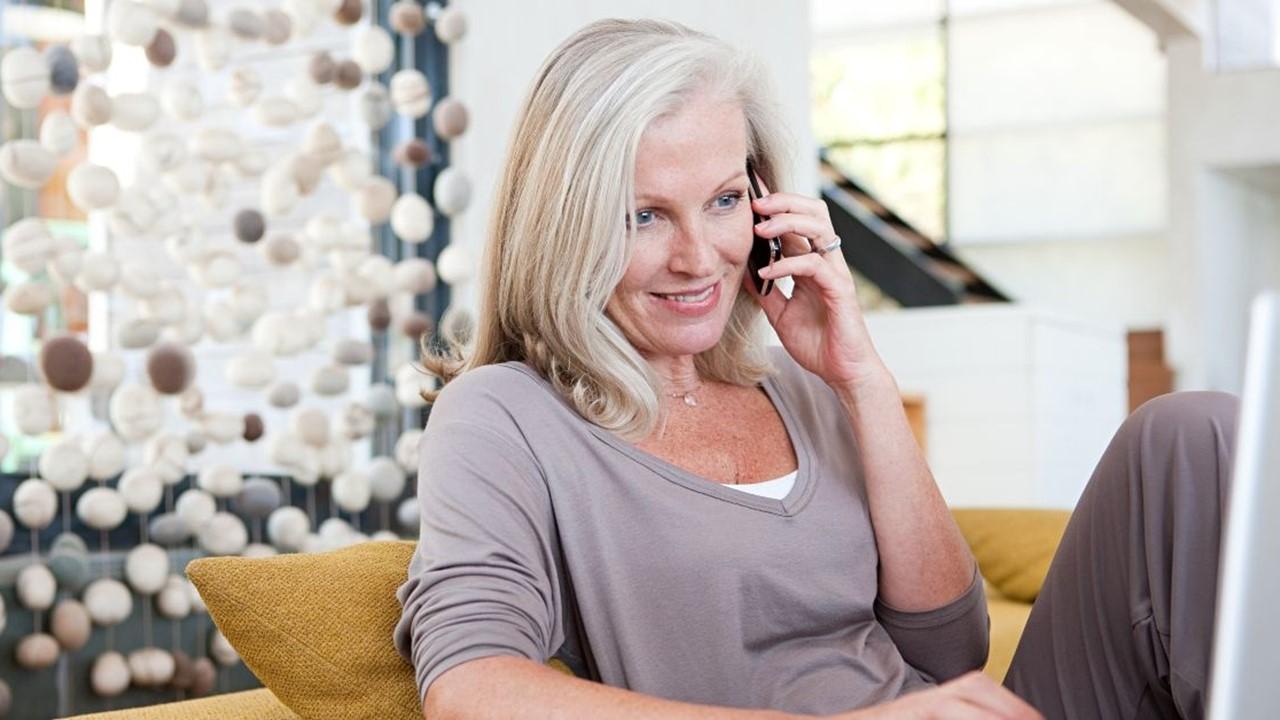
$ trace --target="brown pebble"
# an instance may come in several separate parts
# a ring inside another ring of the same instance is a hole
[[[420,167],[429,163],[431,159],[431,153],[427,144],[422,139],[414,138],[403,142],[396,147],[393,152],[393,158],[398,164],[409,167]]]
[[[334,14],[335,21],[343,25],[353,25],[359,21],[363,14],[363,4],[362,0],[342,0],[338,8]]]
[[[173,36],[166,30],[160,27],[151,42],[146,46],[145,51],[146,58],[153,66],[161,68],[171,66],[176,56],[176,46]]]
[[[251,412],[246,414],[244,418],[244,428],[243,438],[249,442],[254,442],[261,438],[264,432],[264,424],[260,415]]]
[[[192,668],[193,672],[193,680],[191,688],[192,695],[199,697],[209,694],[213,688],[216,680],[216,671],[210,658],[206,657],[201,657],[194,660]]]
[[[40,367],[47,384],[57,390],[65,392],[75,392],[86,386],[92,374],[93,362],[92,355],[82,341],[72,335],[60,335],[45,341],[40,353]]]
[[[391,315],[388,302],[384,299],[378,299],[369,304],[367,311],[367,318],[370,326],[373,331],[378,332],[384,331],[389,327],[391,320]]]
[[[163,343],[153,347],[147,355],[146,370],[153,387],[161,394],[174,395],[182,393],[187,389],[194,378],[194,359],[190,350],[184,346],[172,343]]]
[[[264,40],[271,45],[281,45],[288,41],[292,32],[292,19],[281,10],[272,8],[263,14],[264,26]]]
[[[193,661],[188,654],[180,650],[176,650],[172,652],[175,670],[169,685],[175,689],[183,690],[191,688],[194,681],[194,668]]]
[[[404,35],[415,36],[421,33],[426,28],[426,19],[422,8],[413,0],[399,0],[391,6],[389,13],[389,23],[393,30]]]
[[[350,90],[354,89],[360,85],[363,79],[363,72],[357,63],[350,59],[346,59],[337,63],[334,71],[333,82],[341,89],[346,90]]]
[[[308,71],[313,81],[317,84],[322,85],[327,84],[333,81],[336,68],[336,63],[330,54],[326,51],[322,51],[314,54],[311,59],[308,66]]]
[[[459,101],[450,97],[446,97],[436,106],[433,112],[433,126],[437,134],[442,138],[451,140],[461,136],[467,129],[469,122],[468,113],[465,106]]]
[[[412,312],[404,317],[400,323],[400,330],[407,337],[416,341],[422,335],[430,331],[431,327],[431,321],[428,316],[420,312]]]

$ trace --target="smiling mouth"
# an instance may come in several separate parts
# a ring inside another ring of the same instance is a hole
[[[678,302],[694,303],[701,302],[707,299],[715,289],[715,282],[699,291],[691,291],[679,293],[663,294],[665,293],[650,293],[654,296]]]

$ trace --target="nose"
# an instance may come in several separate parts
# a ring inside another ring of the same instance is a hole
[[[682,223],[673,238],[673,246],[670,253],[669,270],[674,274],[682,274],[697,278],[707,278],[715,272],[717,261],[717,252],[713,238],[713,234],[699,223]]]

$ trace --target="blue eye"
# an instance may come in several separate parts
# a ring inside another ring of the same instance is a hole
[[[721,209],[731,209],[737,206],[742,198],[742,194],[739,192],[731,192],[717,198],[717,207]],[[726,203],[721,201],[729,201]]]
[[[636,212],[636,226],[641,227],[651,224],[654,213],[650,210],[640,210]]]

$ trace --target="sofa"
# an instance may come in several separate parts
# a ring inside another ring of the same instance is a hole
[[[200,590],[216,623],[266,687],[191,700],[73,717],[82,720],[191,720],[212,719],[295,720],[301,717],[421,717],[412,672],[390,645],[390,630],[399,614],[393,590],[402,582],[413,542],[369,542],[329,553],[261,558],[203,558],[188,565],[188,575]],[[952,512],[976,557],[985,581],[991,621],[991,649],[985,672],[997,680],[1002,680],[1069,516],[1068,511],[1012,509],[957,509]],[[303,619],[298,608],[306,608],[317,616]]]

